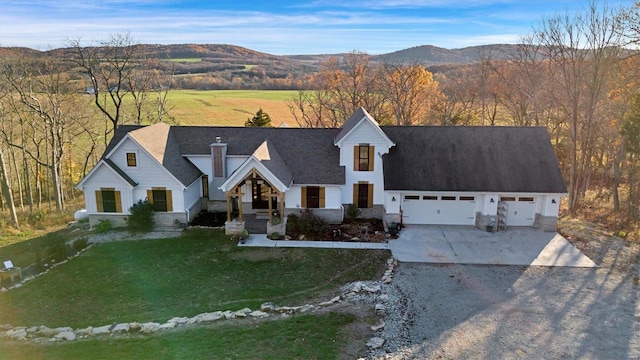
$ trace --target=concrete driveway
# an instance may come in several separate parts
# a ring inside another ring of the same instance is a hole
[[[595,263],[583,254],[563,237],[555,232],[545,232],[531,228],[511,228],[504,232],[486,232],[474,227],[467,226],[407,225],[399,234],[398,239],[388,241],[394,258],[402,262],[510,265],[528,265],[578,267],[598,267]]]

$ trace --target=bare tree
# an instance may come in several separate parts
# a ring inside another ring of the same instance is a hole
[[[95,47],[83,47],[79,39],[69,40],[68,44],[73,50],[73,60],[88,77],[91,85],[91,92],[96,106],[111,123],[110,133],[116,130],[119,125],[124,122],[124,98],[128,93],[140,94],[140,98],[136,98],[136,108],[142,108],[137,104],[145,101],[143,95],[148,83],[146,77],[139,77],[139,70],[140,64],[137,58],[140,54],[141,47],[135,43],[130,34],[113,34],[109,40],[99,42]]]
[[[557,91],[552,93],[555,102],[566,118],[566,126],[570,140],[569,189],[569,211],[574,212],[578,207],[589,185],[594,148],[598,135],[597,131],[598,123],[602,118],[602,106],[611,76],[612,65],[620,59],[623,31],[619,13],[605,6],[599,7],[593,2],[588,8],[575,14],[565,14],[546,19],[542,23],[540,29],[534,31],[533,40],[545,50],[548,60],[548,69],[551,79],[557,84],[552,89]]]

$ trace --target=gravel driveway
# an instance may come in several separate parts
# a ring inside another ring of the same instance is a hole
[[[371,355],[376,359],[635,359],[640,358],[640,302],[636,277],[619,275],[600,269],[553,268],[541,267],[403,264],[396,269],[391,292],[399,292],[391,299],[398,299],[385,319],[387,326],[381,335],[388,342],[383,349]]]

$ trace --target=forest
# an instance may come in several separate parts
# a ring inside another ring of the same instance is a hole
[[[163,55],[150,46],[136,43],[130,34],[117,34],[87,47],[78,40],[68,40],[68,47],[42,54],[22,49],[0,49],[0,57],[0,217],[0,229],[17,232],[48,216],[82,207],[81,195],[74,187],[98,160],[116,128],[123,124],[147,124],[172,121],[168,93],[180,88],[223,89],[291,89],[300,90],[287,104],[299,127],[338,127],[362,105],[381,123],[400,126],[541,126],[547,128],[569,190],[563,205],[563,213],[603,224],[614,231],[637,234],[640,209],[640,59],[636,50],[640,37],[640,16],[636,7],[613,8],[593,5],[578,12],[560,14],[544,19],[515,46],[481,47],[476,60],[465,63],[426,64],[392,57],[376,57],[360,52],[328,56],[314,62],[284,57],[263,57],[251,50],[221,62],[209,62],[206,56],[194,60],[191,53]]]

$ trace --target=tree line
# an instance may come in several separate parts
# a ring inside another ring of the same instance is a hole
[[[337,127],[362,105],[382,124],[404,126],[542,126],[548,129],[569,189],[567,210],[575,215],[597,204],[611,204],[612,214],[620,219],[620,227],[638,221],[640,193],[640,86],[637,81],[640,65],[635,46],[640,38],[640,18],[636,7],[615,9],[592,2],[588,7],[575,13],[564,13],[545,19],[506,56],[498,56],[486,50],[479,62],[465,65],[440,65],[433,73],[419,63],[374,63],[368,54],[356,52],[327,60],[320,70],[298,85],[302,89],[288,105],[300,127]],[[93,46],[82,46],[79,40],[71,40],[65,58],[10,56],[0,57],[0,174],[2,190],[0,206],[10,217],[14,227],[18,227],[17,211],[30,212],[43,207],[64,209],[67,198],[77,196],[72,188],[97,162],[116,128],[123,123],[144,124],[166,121],[171,109],[167,99],[168,92],[176,86],[175,68],[171,63],[147,56],[128,34],[117,34]]]

